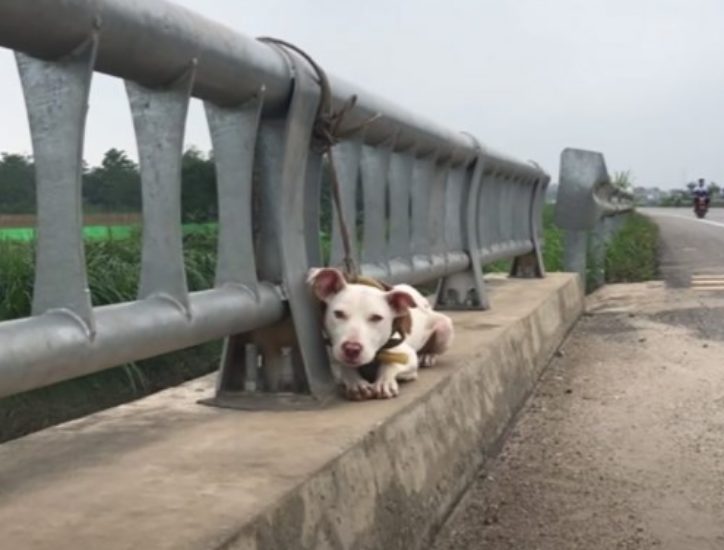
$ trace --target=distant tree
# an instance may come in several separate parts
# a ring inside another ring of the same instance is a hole
[[[714,182],[710,182],[709,187],[709,192],[712,197],[718,196],[720,194],[721,190],[720,186]]]
[[[685,204],[681,196],[677,194],[673,194],[663,198],[660,203],[660,206],[673,206],[675,207],[682,206]]]
[[[0,158],[0,213],[9,214],[30,214],[35,213],[36,205],[35,174],[33,161],[30,156],[6,153],[1,153]]]
[[[689,192],[693,192],[697,185],[696,182],[690,182],[686,184],[686,186],[689,191]]]
[[[205,222],[217,219],[218,213],[218,205],[215,169],[212,155],[207,156],[197,149],[193,147],[184,152],[182,162],[182,217],[185,222]]]
[[[141,196],[140,177],[136,163],[130,159],[124,151],[113,148],[106,152],[100,166],[91,169],[84,175],[83,196],[85,201],[91,210],[106,212],[138,212],[141,208]]]
[[[87,211],[120,213],[141,211],[142,203],[141,181],[138,166],[124,151],[113,148],[106,152],[99,166],[90,167],[83,162],[83,200]],[[185,222],[203,222],[216,219],[218,209],[215,170],[213,158],[193,147],[184,152],[182,159],[182,217]],[[35,213],[35,186],[34,165],[31,157],[16,154],[2,153],[0,157],[0,213]]]

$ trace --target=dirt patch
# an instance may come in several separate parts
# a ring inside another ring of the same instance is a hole
[[[700,339],[709,340],[713,339],[719,341],[724,342],[724,325],[721,320],[724,319],[724,307],[718,307],[706,308],[704,307],[687,308],[664,311],[651,315],[652,320],[670,325],[688,328]]]

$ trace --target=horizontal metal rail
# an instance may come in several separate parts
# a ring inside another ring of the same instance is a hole
[[[24,319],[2,322],[0,329],[0,396],[10,395],[126,363],[139,360],[243,332],[278,321],[284,316],[284,301],[273,287],[261,286],[258,300],[246,291],[230,287],[192,293],[189,298],[190,318],[172,302],[161,298],[99,307],[95,308],[95,335],[90,339],[84,325],[71,315],[61,311]]]
[[[15,50],[28,112],[36,169],[38,234],[32,318],[0,322],[0,397],[222,337],[227,337],[219,388],[222,392],[257,386],[257,366],[262,363],[261,386],[268,391],[293,390],[320,396],[331,390],[331,375],[319,328],[318,311],[304,283],[308,268],[324,264],[320,235],[320,199],[326,161],[312,144],[312,129],[321,95],[315,73],[299,55],[244,36],[164,0],[5,0],[0,3],[0,46]],[[513,259],[515,276],[542,276],[541,229],[543,198],[550,177],[536,165],[522,162],[488,148],[466,134],[451,131],[329,75],[336,107],[354,95],[359,99],[344,123],[348,129],[376,115],[372,122],[334,147],[344,211],[350,226],[362,229],[352,245],[363,272],[391,282],[421,283],[439,281],[438,306],[452,308],[487,308],[482,265],[501,259]],[[88,288],[82,233],[81,164],[88,94],[94,71],[124,79],[139,152],[143,202],[143,245],[138,301],[94,308]],[[186,114],[191,96],[204,101],[213,146],[219,199],[219,239],[215,289],[188,293],[181,236],[180,173]],[[340,227],[334,224],[329,265],[339,265],[342,255]],[[277,322],[287,319],[294,335],[288,342]],[[358,209],[359,186],[365,203]]]

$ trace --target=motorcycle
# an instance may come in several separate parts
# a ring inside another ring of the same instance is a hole
[[[694,201],[694,212],[699,219],[704,218],[707,213],[708,209],[708,200],[704,197],[696,197]]]

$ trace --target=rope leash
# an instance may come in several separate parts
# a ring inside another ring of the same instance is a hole
[[[342,131],[343,122],[356,105],[357,95],[350,96],[336,112],[333,108],[331,87],[326,73],[312,57],[296,45],[283,40],[271,37],[258,37],[259,41],[276,46],[283,50],[291,50],[306,60],[315,72],[320,88],[320,100],[313,127],[313,138],[318,147],[319,152],[327,156],[328,161],[327,166],[331,184],[332,196],[337,214],[343,249],[343,262],[345,279],[350,283],[361,284],[387,291],[391,289],[388,285],[360,274],[353,256],[349,229],[343,212],[339,179],[334,159],[333,147],[342,140],[357,133],[379,118],[380,114],[373,115],[357,125]],[[403,352],[393,352],[388,350],[401,344],[411,329],[411,319],[406,316],[397,318],[393,321],[392,332],[389,339],[376,354],[375,359],[381,363],[406,363],[409,356]]]
[[[342,140],[355,134],[379,118],[379,114],[373,115],[359,124],[342,132],[342,125],[345,119],[356,105],[357,95],[350,96],[336,112],[333,108],[331,87],[326,73],[312,57],[296,45],[283,40],[271,37],[258,37],[259,41],[277,46],[283,50],[291,50],[305,59],[315,72],[320,88],[320,100],[313,128],[313,138],[318,146],[321,153],[327,156],[328,161],[327,165],[332,189],[332,197],[334,202],[342,240],[344,272],[354,281],[360,275],[352,254],[352,249],[349,229],[342,208],[340,186],[336,166],[334,161],[333,146]]]

